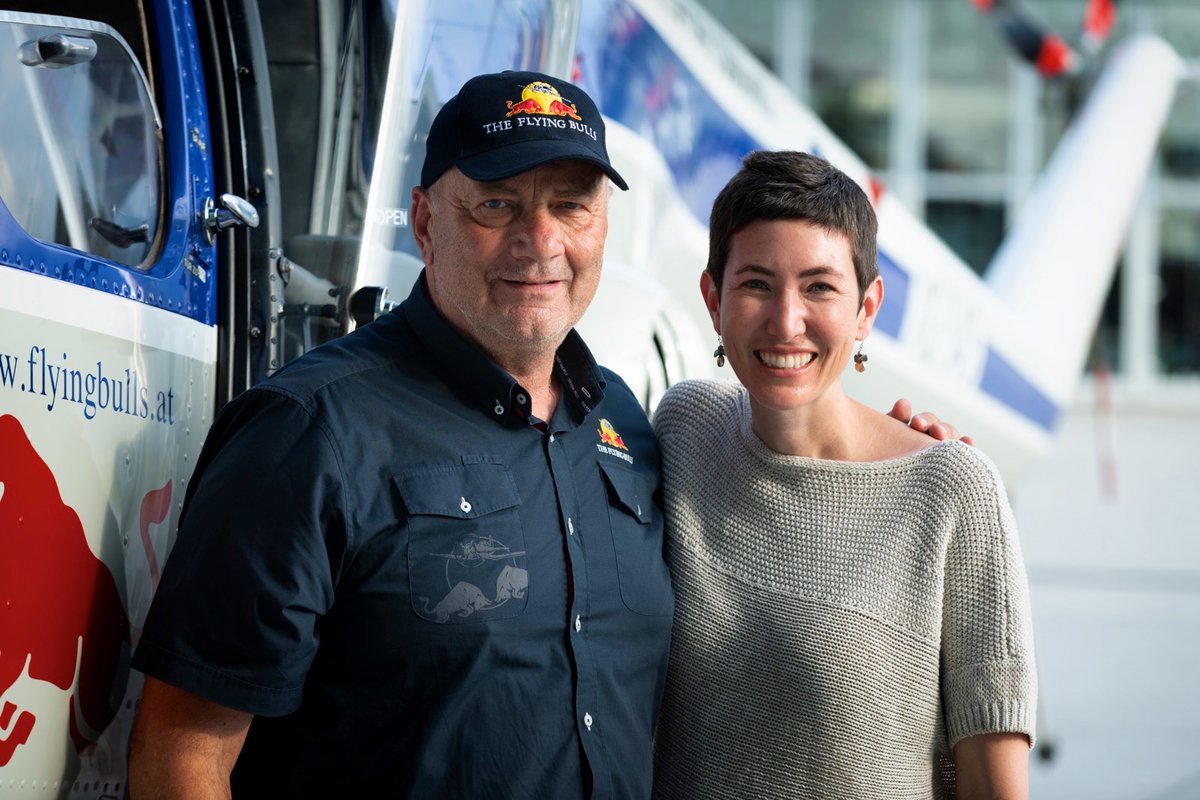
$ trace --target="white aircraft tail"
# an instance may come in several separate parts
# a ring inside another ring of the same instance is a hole
[[[1171,47],[1157,36],[1141,35],[1122,42],[1093,91],[1088,102],[1059,145],[1019,217],[988,268],[985,281],[1024,329],[1033,333],[1028,359],[1021,359],[1031,377],[1059,406],[1069,401],[1083,367],[1091,339],[1143,181],[1171,104],[1174,87],[1185,66]]]
[[[1074,392],[1148,164],[1162,129],[1182,64],[1163,40],[1137,35],[1115,49],[1068,135],[1062,140],[985,280],[976,274],[915,216],[822,121],[693,0],[626,0],[620,17],[585,11],[579,39],[584,82],[610,118],[609,149],[618,167],[636,176],[630,191],[614,199],[608,248],[609,275],[585,322],[601,361],[617,367],[651,405],[661,386],[678,375],[712,374],[713,333],[696,286],[707,248],[705,225],[712,197],[749,149],[800,149],[824,155],[872,193],[879,219],[879,261],[886,297],[867,346],[872,358],[866,374],[848,373],[845,390],[867,404],[884,410],[900,395],[953,421],[977,440],[1011,483],[1048,447],[1060,413]],[[689,213],[694,223],[678,224]]]

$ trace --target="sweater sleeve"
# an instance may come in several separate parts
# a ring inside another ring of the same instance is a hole
[[[949,748],[967,736],[997,732],[1024,732],[1033,744],[1035,730],[1037,683],[1027,579],[1014,519],[1004,488],[995,467],[981,454],[964,446],[956,449],[952,481],[960,484],[960,500],[946,551],[942,631],[942,696]]]

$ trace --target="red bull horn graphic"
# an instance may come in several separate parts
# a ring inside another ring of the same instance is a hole
[[[567,116],[577,121],[581,121],[581,117],[577,113],[576,105],[562,98],[557,89],[546,82],[536,81],[523,87],[520,101],[516,103],[510,100],[506,101],[508,110],[506,116],[511,117],[519,113],[561,116]]]
[[[0,416],[0,768],[8,764],[19,747],[26,743],[39,723],[38,714],[7,698],[10,689],[24,675],[72,693],[63,713],[67,715],[71,738],[77,754],[96,739],[114,717],[114,687],[123,687],[122,652],[130,640],[129,622],[111,571],[90,549],[78,513],[63,502],[55,476],[37,452],[20,422],[12,414]]]
[[[139,531],[142,545],[146,555],[151,579],[152,589],[156,592],[160,576],[160,569],[150,532],[150,524],[162,524],[169,514],[172,495],[172,481],[168,479],[163,486],[147,493],[141,501],[139,516]]]
[[[619,448],[623,450],[628,450],[622,438],[612,425],[607,419],[601,419],[598,431],[602,443],[610,446]]]

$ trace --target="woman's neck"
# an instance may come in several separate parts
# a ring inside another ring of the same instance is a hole
[[[859,449],[856,445],[855,402],[833,386],[823,396],[801,407],[783,410],[766,407],[750,397],[752,431],[771,450],[781,454],[835,460],[855,460],[854,455]]]
[[[780,454],[840,461],[866,462],[883,460],[907,455],[935,444],[935,440],[880,412],[874,410],[847,396],[838,389],[829,391],[817,400],[798,408],[784,411],[765,407],[750,398],[752,432],[771,450]]]

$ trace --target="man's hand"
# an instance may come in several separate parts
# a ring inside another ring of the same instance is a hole
[[[931,412],[923,412],[913,415],[911,402],[906,398],[900,398],[887,415],[907,425],[916,431],[924,433],[937,440],[958,439],[967,444],[974,445],[973,439],[969,436],[959,436],[958,431],[952,424],[940,421],[936,415]]]

